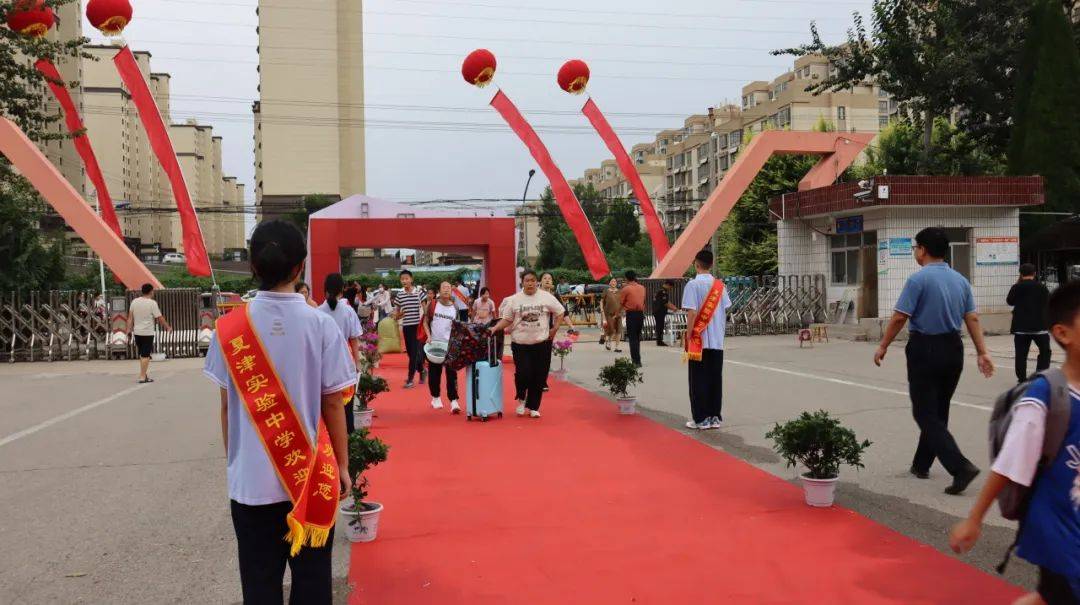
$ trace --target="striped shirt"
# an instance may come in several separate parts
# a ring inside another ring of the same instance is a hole
[[[403,315],[400,322],[404,326],[412,326],[420,324],[427,299],[426,290],[414,286],[411,292],[403,290],[396,294],[394,300],[394,305],[402,311]]]

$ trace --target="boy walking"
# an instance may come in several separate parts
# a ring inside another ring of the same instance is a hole
[[[1047,287],[1036,280],[1036,267],[1031,264],[1022,264],[1020,268],[1020,277],[1018,282],[1012,286],[1007,296],[1007,304],[1013,307],[1011,331],[1014,336],[1015,366],[1018,383],[1028,380],[1027,359],[1031,343],[1035,343],[1038,350],[1036,373],[1049,368],[1051,359],[1050,336],[1047,328],[1046,309],[1049,296]]]
[[[142,295],[131,302],[129,309],[128,326],[130,331],[133,335],[140,363],[140,373],[138,383],[143,384],[154,382],[148,375],[148,371],[154,346],[156,326],[159,326],[167,332],[171,332],[172,328],[162,314],[158,305],[154,298],[154,287],[148,283],[141,287]]]
[[[1025,517],[1020,526],[1017,551],[1019,556],[1038,566],[1040,574],[1037,592],[1028,595],[1015,602],[1022,605],[1069,605],[1080,603],[1080,394],[1077,389],[1080,385],[1080,282],[1071,282],[1058,289],[1049,299],[1049,320],[1053,337],[1067,354],[1062,369],[1069,384],[1070,415],[1067,427],[1048,426],[1048,412],[1051,402],[1049,381],[1042,377],[1036,379],[1012,409],[1013,417],[998,456],[993,463],[992,472],[967,519],[956,525],[950,535],[950,545],[956,553],[969,551],[978,541],[985,515],[1001,491],[1011,482],[1032,487]],[[1049,432],[1063,430],[1065,436],[1059,451],[1048,459],[1043,459],[1044,440]]]
[[[426,374],[423,361],[424,355],[418,336],[418,332],[428,300],[425,290],[414,285],[412,272],[403,269],[398,275],[403,289],[396,294],[394,305],[396,312],[396,318],[401,322],[408,362],[407,380],[403,388],[412,388],[414,384],[414,376],[419,372],[421,385],[425,382]]]

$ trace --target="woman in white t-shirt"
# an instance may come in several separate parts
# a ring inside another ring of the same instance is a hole
[[[485,287],[481,289],[479,298],[473,302],[471,313],[471,318],[472,322],[485,325],[489,325],[496,320],[496,307],[493,299],[491,298],[489,289]]]
[[[363,334],[359,319],[354,309],[342,298],[345,286],[344,278],[338,273],[334,273],[327,276],[324,285],[326,300],[317,309],[330,316],[338,327],[343,339],[343,344],[353,360],[354,368],[358,367],[360,338]],[[346,407],[347,432],[351,434],[354,430],[354,418],[353,407],[350,402]]]
[[[536,273],[530,270],[522,273],[522,291],[504,300],[500,309],[501,318],[492,330],[496,332],[510,328],[515,370],[516,399],[518,404],[516,412],[519,417],[528,413],[531,418],[538,418],[547,370],[550,363],[551,350],[549,342],[554,338],[564,313],[563,305],[551,294],[540,289]]]
[[[452,326],[457,316],[457,311],[453,298],[452,285],[445,281],[440,284],[438,295],[429,310],[424,316],[425,328],[430,337],[429,342],[449,343]],[[431,404],[434,409],[442,409],[441,390],[441,379],[444,372],[446,377],[447,389],[452,414],[460,414],[460,407],[458,399],[458,384],[456,371],[443,364],[435,363],[428,359],[429,371],[428,384],[432,399]]]

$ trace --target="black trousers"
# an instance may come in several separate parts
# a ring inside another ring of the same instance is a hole
[[[512,343],[511,347],[515,366],[515,382],[516,398],[525,402],[526,407],[530,410],[539,410],[542,399],[544,383],[551,359],[551,347],[550,340],[534,344],[524,344]]]
[[[355,421],[354,408],[355,396],[349,403],[345,404],[345,413],[347,434],[351,435],[355,430]]]
[[[468,309],[462,309],[457,311],[457,315],[458,321],[465,322],[469,322],[469,313]]]
[[[915,471],[928,472],[936,458],[952,476],[971,466],[971,462],[963,455],[948,428],[951,399],[957,387],[964,366],[964,346],[959,332],[932,336],[912,332],[905,350],[907,359],[909,388],[914,418],[920,429],[920,435],[912,466]]]
[[[658,345],[663,343],[664,329],[665,329],[667,310],[665,309],[661,311],[654,312],[654,316],[656,327],[656,342]]]
[[[423,349],[418,340],[418,331],[419,325],[403,326],[403,333],[408,361],[408,368],[407,381],[412,382],[415,374],[423,371],[423,362],[424,356]]]
[[[690,360],[688,364],[689,384],[689,393],[693,420],[699,423],[709,418],[716,417],[722,419],[722,380],[724,351],[716,349],[704,349],[701,361]]]
[[[459,399],[458,394],[458,387],[457,372],[443,364],[429,363],[429,373],[428,380],[429,390],[433,398],[441,396],[441,379],[445,369],[447,392],[448,396],[451,401],[455,401]]]
[[[287,502],[251,507],[231,500],[231,513],[238,546],[240,576],[245,605],[274,605],[283,603],[283,579],[286,563],[290,568],[292,581],[290,599],[290,605],[332,605],[332,578],[331,563],[333,540],[333,529],[325,546],[319,548],[305,547],[294,557],[289,557],[290,545],[283,538],[289,531],[285,516],[292,510],[292,504]]]
[[[1041,598],[1049,605],[1075,605],[1080,602],[1080,595],[1074,590],[1069,578],[1056,573],[1044,567],[1040,567],[1037,591]]]
[[[1027,359],[1031,344],[1034,342],[1038,350],[1038,355],[1036,363],[1036,372],[1040,372],[1049,368],[1052,354],[1049,334],[1014,334],[1015,362],[1016,375],[1019,382],[1023,382],[1028,379],[1027,366]]]
[[[543,369],[543,376],[542,385],[544,388],[548,388],[548,380],[550,373],[552,362],[553,340],[546,340],[542,344],[546,345],[546,356],[544,357],[545,361]]]
[[[644,321],[644,311],[626,311],[626,337],[629,344],[631,359],[635,364],[641,365],[640,343]]]

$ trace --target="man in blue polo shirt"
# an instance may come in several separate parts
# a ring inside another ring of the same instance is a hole
[[[962,453],[948,429],[949,408],[964,366],[964,346],[960,331],[966,325],[978,354],[978,368],[989,379],[995,369],[985,345],[971,287],[967,280],[943,261],[949,250],[948,236],[942,228],[926,228],[915,236],[914,259],[923,267],[908,279],[874,357],[875,364],[881,366],[889,346],[906,324],[910,320],[909,339],[906,348],[909,388],[914,418],[920,429],[920,437],[910,472],[920,479],[928,478],[930,469],[936,457],[953,477],[953,482],[944,492],[953,495],[960,495],[980,472]]]

